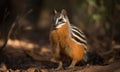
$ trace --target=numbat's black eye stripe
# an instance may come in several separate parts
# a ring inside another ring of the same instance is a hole
[[[62,19],[57,20],[60,22],[64,20]]]

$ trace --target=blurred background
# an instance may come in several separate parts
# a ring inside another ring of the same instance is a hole
[[[69,19],[71,23],[72,24],[78,27],[84,31],[87,37],[89,50],[92,52],[96,52],[97,53],[102,57],[104,58],[106,64],[108,64],[115,61],[120,59],[120,0],[0,0],[0,51],[0,62],[8,65],[8,67],[17,68],[19,64],[20,65],[22,64],[23,65],[33,63],[37,60],[37,61],[41,61],[42,59],[46,60],[50,58],[52,53],[51,49],[49,45],[49,35],[51,28],[51,22],[54,14],[53,13],[54,9],[55,9],[60,12],[62,9],[66,9]],[[28,65],[29,66],[24,66],[26,67],[30,66]]]

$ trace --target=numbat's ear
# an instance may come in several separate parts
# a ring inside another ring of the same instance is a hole
[[[55,9],[54,12],[54,14],[57,14],[58,13]]]
[[[62,9],[61,14],[65,16],[67,15],[67,13],[65,9]]]

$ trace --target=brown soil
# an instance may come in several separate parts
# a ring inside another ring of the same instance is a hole
[[[0,52],[0,61],[2,62],[0,68],[0,72],[120,72],[120,61],[113,61],[110,63],[105,65],[105,64],[102,65],[98,64],[92,65],[94,64],[84,65],[79,65],[79,64],[73,69],[62,69],[57,71],[53,69],[56,67],[57,67],[57,63],[51,62],[50,59],[52,55],[52,52],[49,46],[50,45],[44,45],[40,46],[36,44],[31,43],[26,41],[14,40],[9,40],[7,45],[5,49],[4,50]]]

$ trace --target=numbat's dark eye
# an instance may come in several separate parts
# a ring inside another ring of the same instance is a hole
[[[63,19],[59,19],[60,23],[62,20]]]

